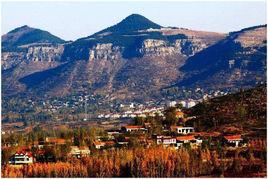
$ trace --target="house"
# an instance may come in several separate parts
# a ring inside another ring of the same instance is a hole
[[[172,126],[170,127],[171,131],[175,131],[179,134],[186,134],[193,133],[194,132],[194,128],[193,127],[189,127],[177,126]]]
[[[33,141],[33,142],[32,146],[38,148],[38,149],[42,149],[44,146],[44,141]]]
[[[177,103],[176,101],[168,101],[167,103],[167,107],[175,107]]]
[[[175,137],[165,136],[157,136],[156,142],[158,146],[159,145],[162,144],[164,146],[170,146],[174,145],[175,147],[176,143],[176,139]]]
[[[224,141],[228,146],[237,147],[241,144],[243,140],[241,136],[242,135],[230,135],[228,136],[224,136]]]
[[[74,157],[80,158],[85,156],[89,156],[90,155],[90,151],[88,147],[86,146],[80,146],[82,147],[75,146],[71,146],[71,150],[69,154]]]
[[[9,163],[12,164],[32,164],[33,162],[33,157],[32,153],[28,151],[22,150],[23,151],[18,151],[10,158]]]
[[[129,126],[124,126],[122,127],[122,131],[128,132],[139,131],[145,131],[146,129],[142,126],[128,125]]]
[[[190,148],[195,148],[199,146],[201,146],[202,142],[203,141],[199,138],[195,138],[194,135],[190,135],[186,136],[180,136],[176,137],[177,147],[180,147],[184,145],[182,144],[188,144],[192,147]]]
[[[127,146],[129,142],[130,137],[129,139],[129,137],[124,137],[122,138],[117,138],[117,144],[121,146]]]
[[[196,105],[196,102],[194,101],[187,101],[186,106],[186,108],[190,108]]]
[[[116,143],[112,140],[108,140],[110,141],[105,141],[103,142],[105,147],[113,147],[115,144]]]
[[[105,143],[100,141],[95,141],[94,140],[93,145],[96,149],[99,149],[105,146]]]

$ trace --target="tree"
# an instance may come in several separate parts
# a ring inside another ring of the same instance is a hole
[[[175,107],[171,107],[169,108],[165,111],[165,115],[166,119],[164,122],[166,124],[170,126],[176,124],[177,120],[176,115],[176,109]]]

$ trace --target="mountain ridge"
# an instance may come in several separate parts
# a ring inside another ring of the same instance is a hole
[[[23,52],[12,51],[2,53],[2,69],[3,81],[2,85],[4,94],[8,96],[8,89],[14,89],[12,94],[29,93],[37,95],[67,95],[77,91],[98,94],[107,96],[106,100],[141,100],[141,101],[167,97],[166,94],[161,93],[161,89],[169,88],[175,85],[179,88],[183,86],[189,87],[193,89],[201,84],[211,87],[214,83],[215,89],[222,89],[226,87],[236,87],[241,84],[236,82],[240,80],[245,82],[247,78],[251,80],[250,84],[242,84],[247,86],[265,79],[263,75],[267,63],[262,63],[266,56],[266,51],[258,47],[265,48],[266,44],[263,42],[267,39],[262,35],[266,30],[266,26],[262,29],[258,31],[254,31],[255,28],[250,27],[247,33],[239,34],[237,39],[230,38],[234,33],[227,35],[213,32],[196,31],[187,29],[163,27],[153,22],[142,16],[134,14],[129,16],[115,25],[102,30],[90,36],[79,39],[73,42],[63,43],[44,44],[40,43],[25,47]],[[243,57],[251,63],[258,64],[261,68],[251,68],[250,65],[245,68],[247,70],[239,73],[250,73],[245,77],[236,79],[232,76],[238,72],[236,66],[229,69],[229,61],[242,58]],[[127,30],[117,31],[117,27],[132,22],[131,19],[134,19],[134,25],[141,20],[145,22],[144,26],[134,26]],[[217,60],[223,62],[225,68],[219,68]],[[219,78],[220,80],[215,80],[222,75],[227,75],[226,80]],[[252,79],[256,75],[261,76],[260,80]],[[230,59],[230,53],[235,59]],[[196,82],[190,79],[196,77]],[[220,83],[227,84],[221,87]],[[108,33],[109,29],[114,33]],[[260,59],[260,63],[254,59]],[[19,29],[14,29],[16,33]],[[208,66],[201,63],[210,64]],[[217,55],[218,51],[222,52]]]

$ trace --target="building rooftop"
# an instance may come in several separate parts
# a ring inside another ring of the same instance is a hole
[[[188,140],[195,140],[195,139],[194,135],[190,135],[188,136],[180,136],[176,137],[176,139],[181,141]]]
[[[231,135],[229,136],[225,136],[223,137],[227,140],[242,140],[242,139],[241,135]]]

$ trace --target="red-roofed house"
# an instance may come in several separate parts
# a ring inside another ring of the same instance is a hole
[[[239,145],[243,140],[241,136],[242,135],[230,135],[228,136],[224,136],[224,139],[227,145],[235,147],[238,147]]]
[[[100,149],[100,148],[105,146],[105,143],[100,141],[94,141],[93,144],[96,149]]]
[[[186,143],[190,144],[191,147],[197,147],[201,145],[202,144],[202,140],[194,137],[194,135],[189,135],[187,136],[180,136],[176,137],[177,143],[177,147],[180,147],[184,144],[188,144]]]
[[[33,162],[33,156],[31,152],[23,150],[19,151],[17,151],[11,158],[9,161],[10,164],[32,164]]]

